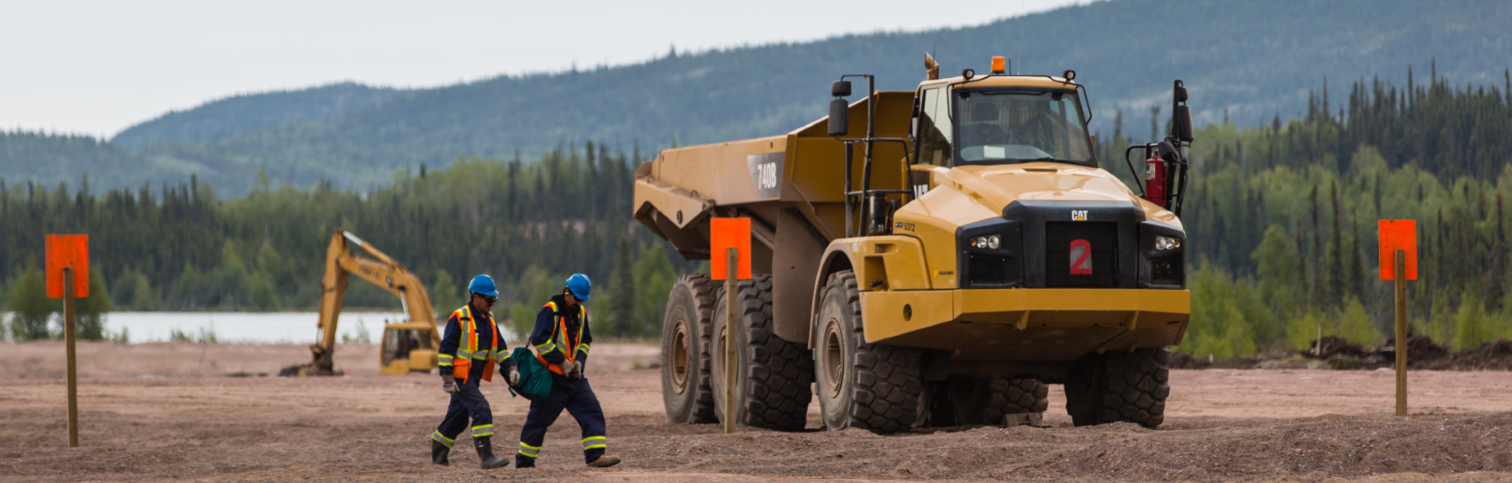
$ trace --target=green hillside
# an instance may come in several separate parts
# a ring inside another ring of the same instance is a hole
[[[122,148],[103,140],[87,136],[18,131],[12,132],[0,131],[0,181],[15,186],[30,181],[36,181],[50,188],[61,182],[78,187],[87,175],[90,184],[101,187],[118,187],[139,184],[162,176],[167,170],[154,167],[139,153]]]
[[[641,64],[495,78],[433,89],[358,93],[333,87],[235,97],[164,117],[127,130],[114,140],[138,157],[118,163],[148,166],[139,177],[181,180],[192,173],[226,193],[245,193],[261,168],[273,181],[307,187],[323,180],[358,188],[391,182],[395,169],[441,168],[464,156],[532,159],[560,145],[592,139],[629,149],[636,141],[649,152],[672,143],[693,144],[785,132],[823,116],[828,83],[842,73],[877,73],[881,89],[910,89],[923,77],[922,54],[935,49],[947,75],[969,66],[984,71],[991,55],[1008,55],[1020,72],[1055,73],[1075,68],[1097,111],[1094,127],[1107,135],[1117,112],[1124,112],[1128,132],[1145,139],[1151,107],[1166,105],[1171,79],[1184,78],[1189,86],[1198,124],[1233,119],[1239,126],[1255,126],[1273,119],[1304,115],[1310,95],[1328,78],[1335,87],[1332,100],[1318,92],[1328,111],[1336,111],[1344,98],[1337,87],[1376,76],[1405,85],[1409,64],[1422,76],[1436,63],[1436,75],[1462,85],[1500,85],[1512,54],[1512,6],[1502,1],[1308,0],[1280,4],[1251,0],[1114,0],[996,21],[981,26],[923,32],[850,35],[818,41],[735,48],[691,54],[673,53]],[[30,162],[0,159],[6,179],[73,180],[83,171],[103,172],[108,166],[63,172]],[[141,179],[94,176],[95,182],[131,186]]]
[[[405,92],[397,89],[372,87],[349,82],[304,89],[239,95],[210,102],[192,109],[170,112],[159,117],[133,126],[119,133],[111,139],[112,143],[120,146],[136,148],[155,141],[212,141],[233,133],[260,130],[290,123],[326,120],[353,110],[374,105],[388,100]]]

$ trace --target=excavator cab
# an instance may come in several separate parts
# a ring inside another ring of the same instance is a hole
[[[401,375],[411,373],[427,373],[438,364],[437,348],[432,345],[430,335],[435,329],[423,323],[390,323],[386,321],[380,350],[380,366],[384,375]]]

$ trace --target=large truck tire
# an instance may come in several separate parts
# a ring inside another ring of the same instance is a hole
[[[737,422],[745,425],[783,431],[799,431],[805,428],[808,407],[812,399],[811,385],[813,376],[812,357],[802,344],[786,341],[773,334],[771,275],[754,275],[753,279],[739,282],[736,301],[739,324],[736,331],[737,353]],[[713,380],[710,386],[714,395],[714,412],[719,421],[724,422],[724,339],[727,335],[725,314],[727,299],[722,290],[713,313]]]
[[[1089,354],[1080,367],[1072,371],[1066,384],[1067,408],[1076,426],[1094,425],[1122,421],[1136,423],[1149,428],[1154,428],[1162,424],[1166,400],[1169,395],[1168,377],[1171,354],[1167,348],[1147,348],[1130,351],[1111,351],[1101,354]]]
[[[924,387],[920,377],[921,350],[865,342],[856,280],[852,271],[844,271],[829,276],[815,323],[816,340],[814,349],[816,388],[819,394],[822,420],[829,430],[860,428],[883,434],[913,429],[922,414],[919,408]]]
[[[705,274],[688,274],[679,278],[670,291],[662,328],[661,345],[661,378],[665,409],[669,422],[694,424],[716,422],[710,385],[710,349],[711,319],[719,285]]]
[[[1031,377],[1011,379],[973,380],[953,379],[935,383],[936,389],[929,400],[932,405],[929,425],[938,427],[986,424],[991,425],[1002,425],[1007,414],[1042,413],[1048,408],[1048,386]]]
[[[1014,379],[995,379],[988,382],[988,399],[984,413],[984,424],[1000,425],[1004,423],[1004,417],[1011,414],[1042,413],[1048,409],[1048,386],[1033,378],[1016,378]]]

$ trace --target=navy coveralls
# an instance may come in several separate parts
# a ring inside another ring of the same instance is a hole
[[[592,462],[606,452],[606,434],[605,419],[600,404],[585,378],[573,380],[553,372],[553,389],[546,401],[532,401],[528,415],[521,434],[520,449],[516,457],[516,468],[534,467],[547,430],[565,408],[580,424],[585,462]],[[542,358],[552,364],[559,364],[565,360],[567,351],[575,353],[574,360],[577,365],[585,364],[592,339],[588,326],[576,310],[568,310],[563,295],[558,295],[552,299],[559,311],[554,312],[549,305],[541,308],[529,340]],[[558,317],[564,318],[566,332],[562,334]]]
[[[456,381],[460,391],[451,395],[446,415],[431,438],[451,448],[457,436],[468,427],[468,420],[472,421],[471,433],[474,438],[493,436],[491,409],[479,386],[488,360],[471,359],[467,377]],[[452,371],[455,366],[451,358],[457,354],[462,332],[456,312],[447,319],[439,349],[440,358],[439,371]],[[476,320],[477,353],[486,353],[493,342],[493,334],[497,329],[490,313],[469,305],[469,311]],[[508,364],[514,362],[508,358],[507,348],[502,334],[498,339],[501,371],[507,374]]]

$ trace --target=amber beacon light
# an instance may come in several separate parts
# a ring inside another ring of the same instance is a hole
[[[1001,56],[996,56],[992,58],[992,73],[997,74],[1005,74],[1005,57]]]

